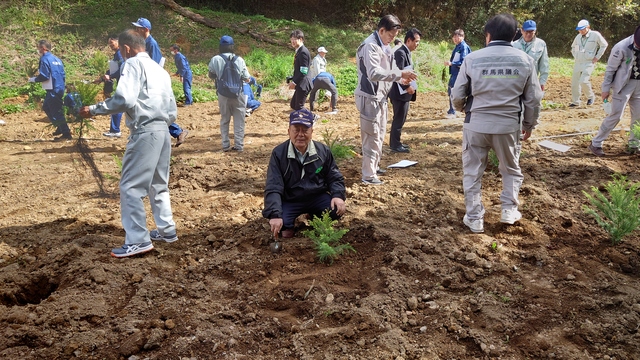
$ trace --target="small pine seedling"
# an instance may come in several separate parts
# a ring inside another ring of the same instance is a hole
[[[354,153],[354,146],[350,145],[344,140],[340,139],[337,135],[335,135],[333,130],[325,129],[322,133],[323,141],[330,149],[333,156],[336,160],[345,159],[349,159],[353,157]]]
[[[583,190],[583,193],[594,207],[593,209],[583,204],[583,210],[588,214],[593,216],[598,224],[610,235],[613,245],[617,244],[627,235],[634,231],[640,224],[640,197],[637,195],[640,188],[640,183],[630,183],[625,176],[618,174],[613,174],[613,180],[608,182],[604,187],[605,191],[609,194],[609,199],[597,187],[591,187],[592,195]]]
[[[328,261],[330,265],[340,255],[349,251],[357,252],[349,243],[344,244],[340,244],[341,238],[350,230],[346,229],[337,230],[333,226],[338,222],[330,218],[329,211],[325,211],[321,218],[314,216],[310,223],[313,228],[302,232],[303,235],[310,238],[314,242],[318,257],[321,263]]]

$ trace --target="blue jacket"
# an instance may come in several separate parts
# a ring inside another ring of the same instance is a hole
[[[176,63],[177,70],[176,74],[180,75],[183,79],[191,79],[192,77],[192,72],[188,61],[184,55],[182,53],[178,52],[174,57],[175,65]]]
[[[329,78],[330,82],[335,86],[336,86],[335,77],[334,79],[333,75],[327,72],[321,72],[314,78],[313,79],[314,82],[316,78]]]
[[[55,56],[50,52],[47,51],[44,55],[41,56],[39,64],[39,75],[35,78],[35,82],[44,82],[50,79],[52,80],[53,90],[55,92],[60,92],[60,97],[64,93],[66,76],[63,63],[59,58]]]
[[[113,59],[114,62],[115,60],[118,64],[118,69],[119,70],[112,74],[108,71],[107,70],[107,74],[109,74],[111,79],[118,80],[119,80],[120,76],[120,69],[124,61],[119,49],[115,52]]]
[[[145,40],[145,49],[146,51],[149,55],[152,60],[159,64],[162,58],[162,54],[159,47],[157,42],[155,40],[150,34]]]
[[[449,69],[449,74],[450,72],[452,78],[457,76],[460,70],[460,68],[465,58],[471,51],[470,47],[466,43],[464,40],[457,44],[454,48],[451,55],[450,60],[452,64]]]

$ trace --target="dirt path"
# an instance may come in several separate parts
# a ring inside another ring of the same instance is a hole
[[[616,131],[604,146],[612,156],[600,159],[586,153],[587,135],[551,139],[572,147],[566,154],[539,147],[536,141],[526,142],[521,162],[526,178],[521,193],[523,220],[513,227],[499,224],[501,179],[494,167],[487,170],[483,184],[486,213],[485,234],[471,234],[461,221],[464,214],[460,162],[461,120],[443,120],[446,98],[443,94],[421,94],[411,109],[402,140],[413,148],[407,156],[384,151],[383,166],[406,158],[419,162],[414,168],[389,170],[380,188],[360,185],[360,159],[345,160],[339,164],[348,182],[348,213],[340,224],[358,253],[340,258],[332,267],[316,262],[310,241],[300,235],[284,243],[283,253],[274,255],[269,251],[270,233],[261,212],[266,165],[272,148],[286,139],[288,101],[269,100],[247,120],[245,152],[221,153],[216,102],[179,109],[179,123],[192,132],[186,144],[173,151],[170,189],[180,242],[157,246],[153,253],[120,261],[109,256],[109,250],[123,243],[118,196],[116,155],[121,157],[127,140],[103,138],[96,130],[87,139],[99,168],[106,177],[108,196],[99,196],[95,180],[84,166],[72,142],[53,143],[44,113],[35,111],[5,116],[0,141],[0,357],[8,359],[147,359],[483,359],[487,358],[640,359],[640,267],[638,234],[613,248],[602,230],[580,208],[586,201],[581,191],[607,182],[616,171],[638,182],[638,158],[622,154],[626,140]],[[561,109],[545,111],[535,138],[596,130],[603,115],[600,105],[575,110]],[[351,99],[340,99],[338,115],[325,116],[313,135],[320,141],[324,130],[332,130],[359,148],[358,114]],[[568,105],[568,79],[551,80],[545,100]],[[94,125],[99,131],[108,128],[108,118],[98,116]]]

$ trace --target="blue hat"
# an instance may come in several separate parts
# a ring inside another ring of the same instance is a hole
[[[221,37],[220,41],[220,45],[234,45],[234,41],[232,37],[227,35],[225,35]]]
[[[149,20],[145,18],[139,18],[136,22],[132,22],[132,26],[133,25],[137,27],[145,28],[149,30],[151,30],[151,24]]]
[[[534,32],[537,28],[536,27],[536,22],[532,20],[528,20],[524,22],[522,28],[523,31],[529,31],[534,30]]]
[[[290,114],[290,125],[300,124],[305,126],[308,128],[313,126],[315,119],[315,117],[313,113],[305,108],[294,111]]]

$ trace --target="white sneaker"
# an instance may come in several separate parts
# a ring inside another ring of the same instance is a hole
[[[456,114],[447,114],[446,117],[448,119],[455,119],[457,117]]]
[[[118,132],[116,133],[108,131],[102,134],[107,137],[111,137],[120,138],[121,136],[121,132]]]
[[[502,212],[500,222],[503,223],[509,224],[513,224],[518,221],[522,218],[522,214],[516,209],[502,209]]]
[[[475,233],[480,233],[484,232],[484,230],[483,219],[477,219],[473,220],[469,219],[467,215],[465,214],[463,218],[463,223],[467,226],[468,226],[471,231]]]
[[[328,115],[334,115],[338,113],[338,109],[333,109],[332,111],[328,112],[325,113]]]

